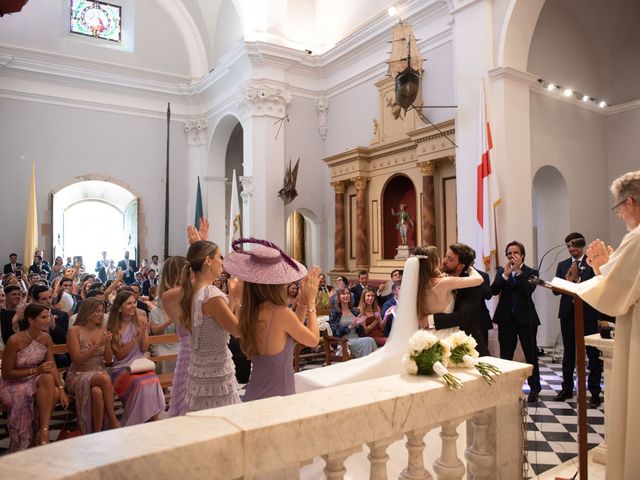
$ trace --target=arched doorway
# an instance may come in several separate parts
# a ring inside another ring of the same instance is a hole
[[[128,189],[109,180],[92,179],[79,181],[52,191],[52,220],[54,257],[82,257],[83,263],[91,272],[91,268],[100,257],[102,251],[107,251],[108,258],[118,261],[122,258],[125,250],[130,251],[130,258],[137,260],[140,255],[138,241],[138,197]]]
[[[320,264],[320,240],[319,225],[317,215],[313,212],[305,208],[294,210],[289,216],[286,223],[286,240],[285,251],[293,258],[308,266]]]
[[[567,183],[559,170],[552,166],[547,165],[540,168],[535,174],[532,187],[532,194],[534,238],[534,250],[526,258],[528,264],[534,267],[538,266],[541,257],[552,248],[562,243],[566,235],[571,232],[569,213]],[[542,321],[538,333],[538,345],[553,345],[560,330],[559,321],[555,321],[557,318],[560,296],[550,295],[546,289],[537,289],[534,296],[537,311]],[[549,254],[544,260],[539,273],[541,278],[551,279],[554,275],[558,260],[567,258],[566,248],[558,248]]]
[[[209,148],[206,174],[205,179],[206,183],[207,207],[206,213],[211,225],[210,239],[219,244],[224,246],[223,250],[226,254],[229,245],[231,196],[233,188],[232,181],[234,170],[236,175],[236,186],[238,194],[241,190],[240,185],[240,179],[244,174],[244,130],[239,120],[234,115],[226,115],[216,124]],[[241,234],[246,234],[246,223],[243,208],[244,201],[238,199],[241,229]]]
[[[417,207],[416,194],[416,190],[414,185],[410,178],[404,175],[396,175],[389,180],[383,189],[382,198],[382,205],[383,245],[384,259],[392,259],[396,257],[397,252],[397,248],[401,243],[401,238],[398,230],[396,226],[398,222],[397,212],[402,204],[405,208],[413,222],[413,227],[409,229],[407,239],[407,245],[411,248],[416,246]]]

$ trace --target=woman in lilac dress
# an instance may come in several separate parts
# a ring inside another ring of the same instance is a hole
[[[158,377],[154,371],[131,373],[127,370],[135,359],[142,358],[149,347],[148,326],[146,316],[136,310],[136,300],[131,291],[121,291],[116,297],[109,314],[108,323],[108,330],[112,333],[111,346],[115,355],[115,360],[112,367],[111,376],[115,392],[122,401],[125,408],[121,423],[125,426],[134,425],[158,419],[159,415],[165,408],[165,401]]]
[[[158,294],[160,299],[158,308],[162,308],[162,313],[164,321],[173,324],[180,340],[171,390],[168,415],[169,417],[185,415],[187,411],[186,397],[187,369],[190,362],[192,348],[191,347],[191,332],[175,321],[175,319],[165,307],[162,298],[163,294],[179,284],[180,277],[182,270],[186,268],[187,264],[187,259],[182,256],[172,256],[164,262]]]
[[[8,427],[10,438],[9,451],[14,452],[28,448],[33,443],[33,433],[37,431],[35,443],[39,445],[49,443],[49,422],[53,408],[58,401],[66,408],[68,404],[68,399],[64,391],[53,357],[51,336],[49,336],[50,312],[47,307],[37,304],[28,304],[24,311],[24,316],[20,323],[21,331],[11,336],[8,341],[2,357],[2,378],[0,382],[0,402],[9,408]]]
[[[111,363],[113,359],[113,352],[110,342],[113,335],[103,328],[104,310],[103,302],[90,297],[80,306],[76,321],[69,330],[67,340],[68,349],[71,360],[71,365],[67,373],[66,390],[75,396],[78,422],[83,435],[111,427],[115,428],[121,426],[114,413],[114,398],[112,381],[105,367],[105,363]]]
[[[224,270],[244,281],[239,323],[240,333],[240,344],[244,353],[252,360],[252,370],[243,401],[248,401],[282,395],[290,395],[295,393],[293,365],[293,349],[296,341],[311,347],[317,346],[319,341],[319,331],[316,317],[315,300],[318,289],[320,270],[316,265],[308,273],[305,267],[282,252],[276,245],[263,240],[240,239],[233,242],[234,251],[225,256]],[[305,277],[298,297],[299,301],[294,311],[287,307],[287,284],[297,281]],[[257,243],[263,246],[247,251],[241,250],[242,243]]]

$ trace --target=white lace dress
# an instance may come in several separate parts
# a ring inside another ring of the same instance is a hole
[[[235,368],[230,350],[227,346],[229,339],[229,333],[220,326],[212,317],[203,314],[202,309],[203,304],[209,299],[216,296],[221,296],[226,300],[226,295],[215,286],[207,286],[198,290],[194,295],[192,306],[192,334],[191,338],[192,348],[191,359],[188,368],[187,393],[187,405],[188,411],[194,411],[239,403],[238,387],[235,375]]]

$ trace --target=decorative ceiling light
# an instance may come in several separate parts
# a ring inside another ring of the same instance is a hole
[[[547,81],[541,78],[538,78],[538,82],[545,90],[552,91],[556,90],[560,92],[561,91],[565,97],[572,97],[576,100],[586,103],[590,101],[599,107],[602,108],[609,106],[605,100],[599,98],[595,98],[577,91],[567,88],[561,86]]]

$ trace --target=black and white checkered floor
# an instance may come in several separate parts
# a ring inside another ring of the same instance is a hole
[[[553,397],[561,390],[562,376],[562,365],[553,360],[550,356],[544,356],[539,358],[542,390],[537,404],[528,404],[527,425],[527,440],[529,467],[529,477],[534,478],[544,472],[558,465],[571,460],[575,461],[577,471],[577,407],[576,392],[571,400],[563,402],[554,402]],[[588,431],[587,435],[588,449],[591,449],[604,441],[604,402],[597,409],[587,408],[587,417]],[[524,385],[523,391],[528,394],[528,386]],[[604,400],[604,394],[600,397]]]
[[[577,462],[577,422],[576,397],[566,402],[553,402],[553,397],[561,390],[562,374],[562,366],[549,356],[540,357],[541,390],[538,404],[528,404],[528,409],[526,429],[529,467],[529,477],[533,478],[554,467],[573,459]],[[590,449],[601,443],[604,438],[604,403],[597,409],[588,409],[588,448]],[[0,424],[0,455],[6,454],[9,441],[5,425],[6,419],[1,419]],[[64,416],[52,419],[50,430],[52,440],[57,438],[64,423]],[[528,395],[528,387],[525,383],[523,393]],[[306,368],[317,368],[321,365],[310,365]],[[240,391],[241,396],[245,393],[243,384]],[[74,424],[69,428],[75,428]]]

